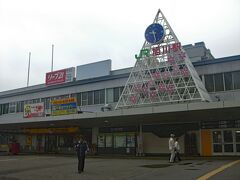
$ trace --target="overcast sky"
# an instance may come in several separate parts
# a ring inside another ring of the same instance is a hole
[[[112,69],[119,69],[133,66],[135,62],[134,55],[138,53],[144,42],[144,32],[147,26],[151,24],[159,8],[161,9],[179,39],[183,45],[203,41],[211,51],[213,55],[217,58],[235,55],[240,55],[240,0],[170,0],[148,0],[144,1],[136,0],[65,0],[0,0],[0,91],[25,87],[27,83],[28,53],[32,53],[31,60],[30,81],[30,85],[40,84],[45,82],[45,73],[51,71],[51,47],[54,43],[54,70],[56,70],[108,59],[112,59]]]

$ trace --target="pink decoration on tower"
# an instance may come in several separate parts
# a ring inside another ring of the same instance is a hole
[[[175,90],[175,85],[173,84],[168,84],[166,87],[168,94],[172,94]]]
[[[184,77],[189,77],[189,72],[187,68],[188,67],[184,67],[184,68],[179,71],[181,71],[181,75]]]
[[[157,92],[155,90],[150,92],[150,96],[151,98],[155,98],[157,96]]]
[[[130,97],[130,101],[134,104],[136,103],[137,99],[135,95],[133,95]]]
[[[160,72],[156,72],[152,74],[153,78],[158,79],[162,76],[161,75]]]
[[[173,64],[175,61],[175,57],[170,55],[168,55],[167,60],[168,58],[168,63],[171,64]]]
[[[166,91],[166,87],[164,83],[160,83],[159,86],[159,91],[163,93],[164,92]]]

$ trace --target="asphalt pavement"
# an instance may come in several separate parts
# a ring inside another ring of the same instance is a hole
[[[235,161],[235,160],[226,158],[222,159],[206,159],[202,158],[190,159],[175,163],[168,163],[167,157],[157,158],[115,158],[97,157],[91,158],[87,158],[85,164],[85,171],[79,175],[77,171],[77,158],[73,156],[55,156],[22,155],[18,156],[0,156],[0,180],[72,180],[76,179],[87,180],[125,180],[129,179],[138,180],[154,180],[165,179],[169,180],[174,179],[174,180],[179,179],[189,180],[196,179],[222,166]],[[209,178],[212,179],[240,180],[240,162]]]

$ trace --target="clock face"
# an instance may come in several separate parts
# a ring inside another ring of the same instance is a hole
[[[154,23],[150,25],[149,25],[146,30],[145,33],[145,37],[146,41],[150,43],[150,44],[154,44],[158,43],[162,41],[164,37],[164,33],[165,34],[163,26],[158,23]]]

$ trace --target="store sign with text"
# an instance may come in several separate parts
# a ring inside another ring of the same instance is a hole
[[[73,67],[69,68],[56,71],[46,73],[46,77],[45,82],[47,86],[52,85],[53,85],[69,82],[73,81],[73,79],[75,76],[75,68]]]
[[[46,76],[46,85],[52,85],[62,83],[64,83],[66,79],[66,69],[61,70],[47,73]]]
[[[74,114],[77,113],[77,103],[76,98],[68,98],[64,99],[54,100],[52,102],[52,114],[53,116],[64,115]]]
[[[24,107],[24,118],[40,117],[43,117],[44,115],[44,103],[37,103],[33,104],[25,104]]]

